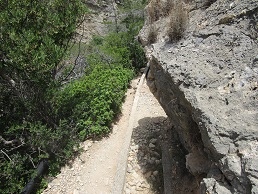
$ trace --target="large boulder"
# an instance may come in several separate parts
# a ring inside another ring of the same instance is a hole
[[[258,44],[257,32],[258,26],[258,0],[235,0],[227,1],[223,0],[211,1],[200,1],[196,0],[183,4],[189,11],[187,24],[180,40],[171,41],[171,37],[168,37],[169,19],[170,15],[162,15],[151,22],[148,15],[144,26],[139,35],[139,39],[146,48],[146,52],[150,53],[149,58],[150,69],[147,78],[150,89],[163,107],[180,137],[182,143],[188,152],[186,156],[186,168],[200,180],[200,193],[258,193]],[[156,37],[153,43],[149,40],[151,29],[155,29]],[[146,12],[150,9],[148,4]]]

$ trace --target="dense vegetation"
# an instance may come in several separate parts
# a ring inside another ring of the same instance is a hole
[[[130,80],[133,76],[136,69],[144,65],[145,61],[143,51],[135,37],[143,22],[141,16],[135,16],[129,12],[120,25],[123,30],[109,33],[106,37],[95,36],[89,45],[83,45],[87,50],[76,57],[85,58],[85,62],[82,76],[76,80],[69,79],[70,71],[78,64],[67,64],[73,60],[68,60],[69,52],[74,52],[74,46],[79,45],[74,40],[75,29],[82,21],[83,17],[88,11],[82,0],[70,0],[68,4],[63,0],[30,1],[26,0],[0,0],[0,124],[0,193],[20,193],[24,186],[34,175],[35,169],[41,160],[49,160],[50,174],[55,174],[65,162],[73,157],[78,151],[79,141],[89,138],[103,135],[110,131],[110,125],[114,117],[119,113],[125,92]],[[132,9],[133,1],[126,1],[122,7],[124,12]],[[77,49],[81,49],[81,44]]]

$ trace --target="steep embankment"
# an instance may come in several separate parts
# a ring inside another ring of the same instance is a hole
[[[174,16],[163,14],[158,15],[156,9],[154,20],[152,16],[150,5],[146,8],[148,17],[139,37],[143,45],[152,52],[150,59],[150,70],[148,76],[149,86],[171,120],[174,128],[179,135],[181,142],[187,151],[185,166],[196,178],[200,185],[200,193],[258,193],[258,110],[258,88],[258,56],[257,33],[258,1],[242,0],[229,1],[219,0],[201,2],[196,0],[187,5],[189,10],[189,19],[183,38],[178,41],[170,42],[175,39],[168,37],[169,18]],[[147,44],[155,42],[152,46]],[[164,9],[161,5],[158,9]],[[150,29],[156,29],[155,33]]]

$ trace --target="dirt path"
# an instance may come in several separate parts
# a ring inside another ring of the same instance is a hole
[[[160,143],[159,141],[162,130],[166,121],[166,115],[162,108],[149,90],[149,89],[145,81],[139,93],[139,100],[137,108],[137,114],[135,115],[135,119],[130,148],[128,159],[126,179],[124,193],[129,194],[152,194],[163,193],[163,177],[162,173],[161,152]]]
[[[58,176],[49,181],[49,186],[42,194],[99,194],[122,193],[113,189],[119,187],[123,188],[120,182],[123,182],[123,174],[118,170],[119,166],[123,165],[123,155],[128,152],[125,143],[128,139],[128,126],[130,129],[129,120],[132,122],[133,132],[129,153],[128,163],[129,167],[127,171],[126,182],[124,189],[124,193],[157,193],[159,189],[155,188],[155,182],[159,182],[157,178],[159,173],[155,168],[160,164],[160,159],[159,155],[156,151],[155,143],[155,138],[151,138],[157,129],[158,123],[163,121],[165,114],[156,100],[150,92],[145,82],[137,92],[138,100],[136,107],[135,115],[130,116],[135,96],[136,90],[140,81],[140,77],[132,81],[131,87],[127,92],[125,101],[122,108],[122,113],[119,119],[113,126],[113,131],[109,137],[104,138],[100,141],[85,141],[82,145],[84,152],[69,165],[63,168]],[[151,157],[150,151],[156,152],[156,157]],[[151,145],[148,141],[152,141]],[[146,164],[144,162],[146,158]]]

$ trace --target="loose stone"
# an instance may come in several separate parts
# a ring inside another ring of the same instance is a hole
[[[151,176],[152,172],[150,171],[146,173],[145,176],[147,178],[149,178]]]
[[[149,148],[155,148],[155,145],[151,143],[149,144]]]
[[[157,141],[158,140],[154,138],[150,140],[150,143],[155,144]]]
[[[128,173],[132,173],[133,169],[133,167],[129,164],[128,163],[127,171]]]
[[[131,186],[135,186],[135,183],[131,181],[127,183]]]
[[[153,174],[155,176],[159,175],[158,174],[158,171],[154,171]]]

